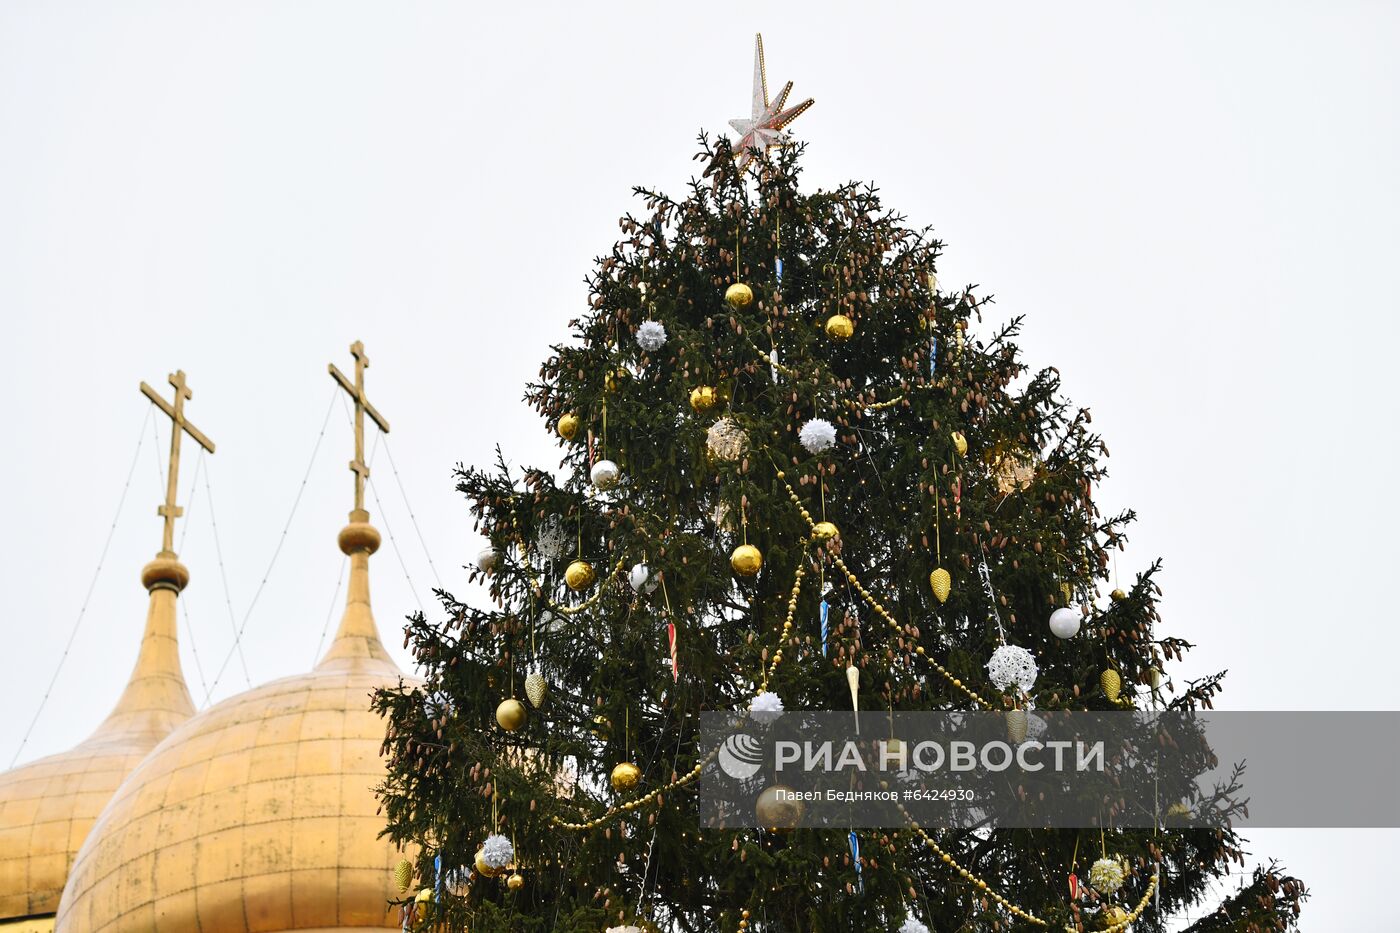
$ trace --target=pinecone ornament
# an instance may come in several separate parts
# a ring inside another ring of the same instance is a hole
[[[934,594],[940,604],[945,603],[951,591],[951,576],[947,570],[940,567],[930,573],[930,583]]]
[[[403,859],[398,862],[394,868],[393,873],[394,882],[401,894],[406,892],[411,884],[413,879],[413,865],[408,859]]]
[[[548,697],[548,682],[539,672],[532,672],[524,680],[524,690],[527,698],[532,707],[538,709],[542,707]]]
[[[1028,715],[1025,710],[1013,709],[1006,712],[1006,729],[1008,740],[1016,746],[1026,741],[1028,733]]]
[[[1106,697],[1113,703],[1118,703],[1122,686],[1122,680],[1118,672],[1110,668],[1105,670],[1101,675],[1100,680],[1101,686]]]

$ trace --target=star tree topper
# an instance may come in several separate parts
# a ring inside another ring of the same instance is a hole
[[[814,104],[814,100],[810,98],[795,106],[783,109],[794,82],[788,81],[777,96],[769,102],[762,38],[760,33],[756,38],[751,119],[737,118],[729,121],[730,126],[742,136],[734,148],[741,172],[752,159],[754,150],[768,151],[771,147],[787,145],[792,139],[784,128]]]

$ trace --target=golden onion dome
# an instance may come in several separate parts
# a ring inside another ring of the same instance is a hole
[[[180,666],[177,636],[176,600],[190,577],[173,553],[163,551],[141,574],[149,593],[148,612],[139,654],[128,683],[113,710],[90,737],[71,750],[43,758],[0,775],[0,928],[19,918],[52,915],[57,908],[71,864],[102,809],[124,779],[159,742],[196,712]]]
[[[339,541],[352,562],[346,608],[331,649],[311,672],[278,680],[219,703],[180,726],[135,769],[107,805],[75,860],[54,928],[63,933],[143,933],[198,930],[249,931],[326,930],[346,928],[399,929],[387,902],[398,895],[392,871],[403,854],[379,835],[385,824],[374,789],[386,776],[380,753],[386,723],[369,708],[373,690],[407,681],[382,646],[369,604],[368,559],[380,542],[365,513],[357,509]]]

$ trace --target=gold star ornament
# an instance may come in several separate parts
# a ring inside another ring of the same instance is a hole
[[[814,104],[814,100],[810,98],[792,107],[784,108],[793,85],[792,81],[787,82],[777,96],[771,100],[768,95],[762,37],[757,34],[755,53],[751,118],[737,118],[729,121],[730,126],[741,136],[734,148],[741,172],[748,165],[756,151],[790,144],[791,136],[784,128]]]

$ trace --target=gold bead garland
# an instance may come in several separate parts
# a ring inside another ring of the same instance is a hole
[[[890,629],[899,634],[904,635],[903,628],[874,596],[869,593],[857,577],[844,563],[840,556],[833,554],[831,559],[845,575],[848,581],[870,608],[887,623]],[[922,645],[916,647],[915,653],[926,660],[938,673],[954,687],[964,693],[978,705],[987,710],[994,708],[977,693],[965,685],[961,679],[955,676],[942,665],[927,656]],[[786,480],[784,471],[778,470],[777,475],[787,489],[790,498],[810,527],[814,527],[812,516],[802,503],[795,490]]]
[[[640,808],[644,805],[653,801],[662,794],[694,782],[701,774],[705,765],[714,759],[720,750],[716,748],[683,776],[661,787],[655,789],[635,799],[624,802],[610,808],[600,817],[581,823],[573,823],[562,820],[556,816],[550,818],[553,824],[561,828],[577,831],[586,831],[594,829],[611,820],[625,811],[629,812]]]
[[[805,566],[809,548],[804,544],[795,574],[787,606],[787,611],[778,640],[778,644],[774,654],[763,675],[761,691],[766,691],[768,681],[783,658],[783,650],[789,639],[794,625],[796,611],[806,570]]]
[[[587,600],[574,606],[563,606],[542,595],[542,599],[545,605],[552,611],[568,616],[579,614],[588,610],[600,600],[604,594],[606,583],[622,570],[626,559],[625,554],[620,556],[616,564],[611,571],[599,580],[597,589]],[[539,593],[543,594],[544,590],[542,581],[535,576],[527,561],[523,565],[532,585]]]

